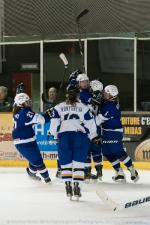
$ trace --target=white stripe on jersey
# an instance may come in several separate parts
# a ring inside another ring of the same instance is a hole
[[[123,132],[123,128],[113,129],[106,129],[102,128],[103,129],[101,130],[110,131]]]
[[[14,139],[14,141],[13,141],[15,145],[17,144],[21,144],[28,143],[32,142],[36,140],[36,138],[34,135],[32,138],[24,139]]]
[[[35,113],[35,114],[31,121],[27,123],[25,123],[26,127],[27,125],[36,124],[44,124],[45,123],[45,119],[44,118],[41,114],[37,113]]]

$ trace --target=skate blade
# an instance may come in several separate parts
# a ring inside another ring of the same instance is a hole
[[[67,197],[68,197],[70,201],[72,201],[72,197],[74,196],[70,195],[67,195]]]
[[[90,179],[90,183],[93,184],[98,182],[98,179]]]
[[[134,184],[135,183],[141,178],[138,176],[137,175],[136,179],[133,180]]]
[[[45,180],[42,180],[42,183],[48,186],[52,184],[52,181],[48,182],[45,182]]]
[[[74,201],[78,201],[77,202],[80,200],[81,196],[78,196],[74,195]]]
[[[47,184],[51,183],[51,179],[49,178],[50,179],[45,179],[47,180],[43,179],[46,184]]]
[[[80,197],[78,196],[71,196],[69,197],[68,195],[69,200],[72,201],[76,202],[77,201],[78,202]]]
[[[52,184],[52,181],[48,182],[45,182],[45,181],[42,177],[41,181],[42,185],[49,186]]]
[[[36,181],[41,181],[41,178],[40,177],[36,177],[35,179],[35,177],[31,177],[29,176],[30,179]]]
[[[79,201],[79,197],[77,197],[79,196],[75,197],[75,201],[79,202],[77,201]]]
[[[102,177],[98,177],[98,180],[101,181],[102,181]]]
[[[90,182],[90,179],[86,179],[83,181],[87,184],[91,183]]]
[[[87,184],[93,184],[98,182],[98,179],[86,179],[83,181]]]
[[[41,181],[41,178],[38,176],[34,177],[36,176],[32,176],[28,175],[28,177],[32,180],[37,181]]]
[[[124,180],[120,179],[122,180],[117,179],[119,180],[115,180],[113,179],[114,182],[119,183],[126,183],[126,182],[125,178]]]

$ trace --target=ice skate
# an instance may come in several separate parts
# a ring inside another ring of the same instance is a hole
[[[81,191],[79,186],[79,182],[74,182],[74,186],[73,191],[74,197],[75,197],[78,202],[79,200],[79,199],[81,196]]]
[[[30,175],[28,176],[34,180],[38,180],[38,181],[42,179],[34,173],[33,173],[28,169],[30,168],[26,168],[27,174]]]
[[[95,168],[97,172],[97,179],[102,180],[102,174],[103,176],[102,171],[103,165],[99,164],[100,165],[95,166]]]
[[[96,175],[92,173],[91,172],[91,167],[86,167],[85,170],[85,176],[84,177],[85,183],[90,183],[94,181],[97,181],[97,175]]]
[[[116,182],[126,182],[125,175],[121,167],[119,170],[120,171],[116,171],[116,175],[111,178]]]
[[[44,179],[45,183],[50,183],[51,181],[50,177],[49,176],[45,178]]]
[[[68,198],[69,197],[71,201],[73,194],[72,188],[71,181],[66,181],[65,183],[66,187],[65,185],[66,190],[66,194]]]
[[[84,176],[85,183],[90,183],[91,175],[91,168],[90,167],[86,167],[85,169]]]
[[[131,175],[131,180],[135,183],[139,180],[139,176],[137,171],[135,170],[133,166],[132,166],[127,169],[130,171]]]
[[[98,177],[96,174],[91,173],[90,175],[90,179],[93,181],[97,181]]]
[[[56,177],[58,178],[62,178],[61,173],[61,169],[58,169],[56,173]]]

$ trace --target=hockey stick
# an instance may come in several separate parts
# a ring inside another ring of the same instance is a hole
[[[57,98],[60,96],[62,87],[63,87],[64,80],[66,73],[66,72],[68,68],[68,61],[64,53],[60,53],[59,56],[59,57],[62,61],[64,65],[64,70],[62,80],[59,87],[58,92]],[[50,136],[50,132],[48,132],[47,136],[47,140],[49,140]]]
[[[61,89],[62,89],[65,77],[67,69],[68,69],[68,61],[64,53],[60,53],[62,54],[59,54],[59,57],[62,61],[64,65],[64,70],[62,80],[59,87],[58,92],[58,98],[60,95]]]
[[[76,22],[79,23],[79,21],[81,18],[82,17],[88,13],[90,11],[88,9],[84,9],[76,18]]]
[[[118,210],[119,206],[119,205],[110,198],[103,190],[104,189],[99,188],[96,192],[96,193],[98,196],[103,202],[105,204],[114,211]]]
[[[134,207],[145,203],[150,202],[150,195],[148,196],[137,199],[127,202],[124,203],[119,206],[123,209],[126,209]]]
[[[81,33],[80,30],[81,32],[80,25],[80,19],[88,13],[90,11],[88,9],[84,9],[76,18],[77,28],[78,38],[80,53],[82,61],[82,64],[83,72],[85,72],[84,57],[82,44],[81,37],[80,38]]]
[[[60,53],[59,56],[59,57],[62,61],[64,65],[64,70],[62,80],[58,89],[58,93],[57,97],[61,96],[60,95],[61,90],[63,86],[64,80],[66,73],[66,72],[68,68],[68,61],[64,53]],[[42,95],[42,100],[43,102],[48,104],[49,102],[45,97],[44,92]]]
[[[123,209],[127,209],[138,206],[139,205],[144,204],[148,202],[150,202],[150,195],[148,196],[137,199],[130,201],[119,204],[114,201],[109,197],[107,195],[102,189],[98,189],[96,192],[99,198],[112,209],[114,210],[112,211],[119,211]]]

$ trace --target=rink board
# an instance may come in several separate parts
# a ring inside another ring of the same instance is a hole
[[[0,167],[26,167],[28,165],[27,161],[21,160],[23,161],[11,160],[0,160]],[[150,163],[148,162],[134,162],[134,164],[137,169],[146,170],[150,170]],[[56,168],[57,166],[57,161],[55,160],[44,160],[45,163],[48,168]],[[107,161],[103,161],[104,170],[105,169],[112,169],[112,168],[111,164]],[[125,170],[127,168],[122,164],[122,166]],[[94,169],[94,165],[92,162],[92,166]]]
[[[122,114],[122,122],[124,130],[124,144],[128,153],[131,157],[134,162],[137,169],[150,169],[150,113],[143,113],[145,112],[139,113],[127,112]],[[26,160],[17,152],[15,147],[11,136],[13,123],[12,122],[12,113],[0,113],[0,166],[10,167],[23,167],[27,166]],[[50,127],[50,123],[43,125],[39,125],[35,126],[35,132],[37,143],[41,152],[43,158],[46,163],[47,167],[52,168],[57,168],[56,158],[57,160],[57,143],[51,138],[53,137],[48,137],[48,132]],[[112,168],[110,163],[104,160],[104,168],[108,169]]]

